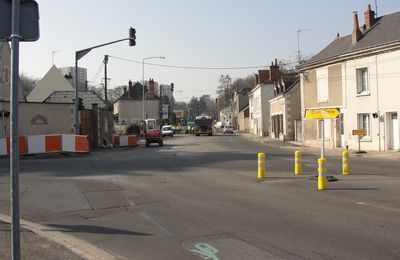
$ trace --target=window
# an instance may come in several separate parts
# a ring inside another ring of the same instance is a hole
[[[3,67],[3,74],[4,84],[8,84],[9,82],[10,72],[8,67]]]
[[[368,72],[367,68],[356,69],[357,83],[357,94],[365,94],[369,93],[368,80]]]
[[[370,131],[370,119],[369,114],[365,113],[366,114],[358,114],[358,129],[365,129],[367,133],[366,136],[370,137],[371,136]]]
[[[319,103],[322,102],[328,102],[329,91],[328,88],[328,69],[326,68],[322,69],[318,69],[316,72],[317,82],[317,99]]]

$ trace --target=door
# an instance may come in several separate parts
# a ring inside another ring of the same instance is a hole
[[[301,142],[302,140],[302,127],[301,120],[295,120],[295,139],[297,142]]]
[[[400,149],[399,148],[399,130],[398,117],[397,113],[393,113],[391,116],[391,149],[396,150]]]
[[[340,147],[344,147],[345,143],[344,128],[344,114],[342,113],[341,112],[339,121],[340,135]]]

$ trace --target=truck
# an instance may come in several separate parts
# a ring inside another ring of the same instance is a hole
[[[208,136],[212,136],[213,131],[212,130],[212,125],[213,121],[211,117],[206,115],[201,115],[203,116],[197,116],[195,119],[194,135],[199,136],[202,134],[207,134]]]
[[[157,143],[160,145],[158,146],[163,146],[163,142],[162,135],[156,120],[154,119],[146,119],[145,122],[144,126],[145,140],[145,147],[149,147],[151,143]]]

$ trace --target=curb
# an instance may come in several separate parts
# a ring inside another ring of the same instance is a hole
[[[69,235],[64,234],[60,231],[52,230],[48,227],[21,219],[20,222],[22,227],[27,229],[38,235],[43,237],[49,240],[62,245],[77,255],[88,260],[114,260],[118,259],[118,258],[95,246],[87,242]],[[0,213],[0,220],[4,222],[11,223],[11,217]]]

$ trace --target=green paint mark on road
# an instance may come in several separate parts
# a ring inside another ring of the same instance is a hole
[[[199,255],[205,259],[219,260],[219,259],[216,255],[217,252],[218,254],[218,250],[210,245],[206,243],[197,243],[194,247],[197,249],[191,249],[190,251]]]

